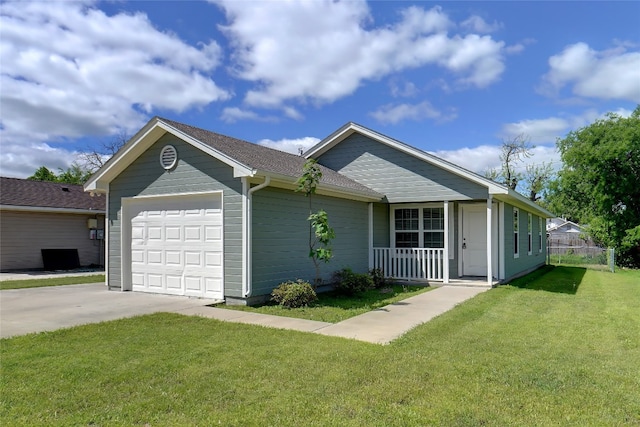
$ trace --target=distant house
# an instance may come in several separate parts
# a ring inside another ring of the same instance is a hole
[[[561,218],[557,217],[548,219],[546,227],[547,231],[550,254],[559,253],[564,254],[568,252],[578,252],[584,254],[592,255],[600,253],[603,250],[595,244],[588,233],[585,227],[574,222]]]
[[[323,175],[313,200],[314,209],[324,208],[337,235],[332,244],[334,257],[329,264],[322,265],[322,278],[329,279],[333,271],[348,267],[360,273],[378,267],[388,277],[406,280],[454,284],[457,279],[473,279],[486,286],[532,271],[545,263],[546,243],[544,221],[552,214],[512,190],[465,169],[355,123],[347,123],[300,157],[159,117],[153,118],[85,184],[85,191],[104,194],[107,199],[107,281],[110,289],[220,298],[247,305],[263,299],[281,282],[298,278],[313,280],[315,271],[308,255],[309,200],[294,190],[307,158],[317,159]]]
[[[83,266],[95,266],[104,265],[104,222],[106,198],[102,196],[93,197],[84,191],[81,185],[34,181],[14,178],[0,177],[0,271],[43,269],[68,269]]]

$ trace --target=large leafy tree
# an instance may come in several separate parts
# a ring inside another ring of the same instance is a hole
[[[558,147],[564,164],[552,186],[549,196],[549,208],[559,214],[581,223],[588,225],[590,233],[595,240],[607,246],[615,247],[618,251],[618,264],[640,267],[640,106],[638,106],[629,118],[610,113],[606,117],[578,130],[570,132],[566,137],[558,141]]]

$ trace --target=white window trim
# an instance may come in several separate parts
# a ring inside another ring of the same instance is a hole
[[[538,235],[539,239],[538,238],[539,246],[539,253],[542,253],[543,247],[542,242],[543,242],[542,238],[543,218],[541,217],[539,217],[538,225],[539,225]]]
[[[520,220],[519,209],[514,207],[513,210],[513,230],[515,247],[514,248],[514,258],[519,258],[520,247],[519,236],[519,226]]]
[[[447,227],[445,227],[441,230],[425,230],[424,225],[423,208],[440,208],[444,210],[444,203],[428,203],[424,204],[400,204],[391,206],[390,225],[390,246],[395,249],[396,245],[396,231],[401,232],[414,232],[418,233],[418,248],[424,248],[424,232],[443,232],[443,244],[446,245],[444,239],[450,238],[446,234]],[[418,209],[418,230],[395,230],[395,211],[402,209]],[[453,233],[453,227],[449,227],[449,234]],[[444,222],[448,221],[449,219],[445,217]]]
[[[532,214],[528,212],[528,231],[527,229],[528,235],[528,255],[532,255],[533,250],[532,229]]]

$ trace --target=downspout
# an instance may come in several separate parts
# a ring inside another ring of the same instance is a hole
[[[252,188],[249,188],[246,192],[246,208],[244,217],[246,222],[245,227],[245,235],[244,240],[245,251],[244,256],[246,264],[243,285],[243,297],[248,298],[252,296],[252,197],[253,193],[266,187],[270,184],[271,178],[267,175],[264,182]],[[247,187],[251,187],[249,183],[245,180]]]

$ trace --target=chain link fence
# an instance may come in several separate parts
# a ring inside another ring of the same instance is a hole
[[[612,248],[604,248],[594,245],[590,241],[578,238],[574,239],[556,239],[549,237],[547,244],[547,263],[554,265],[571,265],[603,270],[615,271],[615,250]]]

